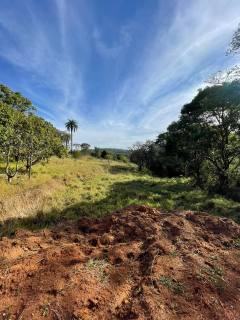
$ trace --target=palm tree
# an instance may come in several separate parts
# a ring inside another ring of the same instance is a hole
[[[73,120],[74,119],[69,119],[65,124],[66,129],[69,131],[70,131],[71,139],[71,152],[73,151],[72,146],[73,148],[73,132],[74,132],[78,129],[78,125],[77,121]]]

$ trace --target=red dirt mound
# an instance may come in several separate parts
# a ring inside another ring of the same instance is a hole
[[[240,319],[240,226],[227,219],[189,212],[166,214],[144,206],[131,206],[100,219],[83,218],[76,222],[60,223],[55,229],[32,232],[19,230],[14,238],[3,238],[0,242],[0,320],[66,319],[73,320],[152,319],[211,319]]]

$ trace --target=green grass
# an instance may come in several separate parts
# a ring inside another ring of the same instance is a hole
[[[24,196],[26,191],[31,194],[31,190],[49,190],[42,203],[39,199],[39,206],[33,211],[31,216],[19,219],[15,218],[8,219],[8,215],[2,217],[3,220],[7,220],[1,229],[3,234],[11,234],[17,226],[32,229],[37,229],[47,227],[62,219],[75,219],[84,215],[89,216],[100,217],[110,212],[121,208],[131,204],[143,204],[158,208],[164,211],[194,210],[199,211],[206,211],[212,214],[233,218],[235,221],[240,222],[240,203],[230,200],[218,195],[210,195],[203,191],[192,186],[191,181],[185,178],[159,178],[137,172],[135,165],[112,161],[110,162],[89,157],[84,157],[78,160],[52,158],[49,163],[39,164],[33,168],[33,175],[31,180],[29,181],[26,176],[21,175],[10,185],[5,182],[4,176],[0,177],[0,203],[5,201],[9,198],[18,198],[20,193]]]
[[[159,280],[160,283],[164,286],[171,290],[172,292],[176,294],[180,294],[184,293],[184,287],[180,282],[176,281],[169,277],[165,276],[161,276]]]
[[[198,271],[197,278],[197,279],[201,281],[206,282],[206,281],[210,283],[217,289],[220,291],[224,291],[225,287],[225,282],[223,278],[224,274],[224,272],[220,267],[216,266],[211,266],[213,267],[206,267],[201,269],[199,273]]]

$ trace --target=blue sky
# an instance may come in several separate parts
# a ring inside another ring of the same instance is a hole
[[[225,55],[225,51],[240,20],[240,0],[74,0],[0,0],[0,81],[30,98],[37,107],[39,114],[61,129],[68,118],[77,119],[80,128],[75,135],[75,142],[89,142],[92,146],[129,148],[134,142],[155,138],[158,133],[163,132],[172,121],[177,119],[182,105],[192,99],[204,82],[212,73],[237,63],[239,58]]]

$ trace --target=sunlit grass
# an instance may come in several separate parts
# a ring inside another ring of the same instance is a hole
[[[21,174],[10,186],[1,176],[0,191],[0,201],[4,203],[9,199],[26,199],[26,193],[30,194],[37,188],[38,205],[34,208],[34,197],[32,207],[22,216],[29,216],[19,219],[12,219],[5,223],[3,230],[13,230],[16,226],[27,227],[32,229],[46,227],[63,218],[74,219],[84,215],[98,217],[131,204],[143,204],[158,208],[164,211],[176,211],[185,210],[206,211],[213,214],[231,217],[240,223],[240,204],[217,195],[210,195],[203,191],[192,186],[191,181],[185,178],[175,178],[170,179],[153,177],[149,175],[138,173],[134,165],[119,162],[102,160],[89,157],[85,157],[78,160],[52,158],[48,163],[36,165],[33,170],[33,175],[31,180]],[[11,207],[6,215],[2,214],[2,219],[18,217],[18,213],[10,215]],[[19,203],[20,209],[15,212],[24,211],[24,207]]]

